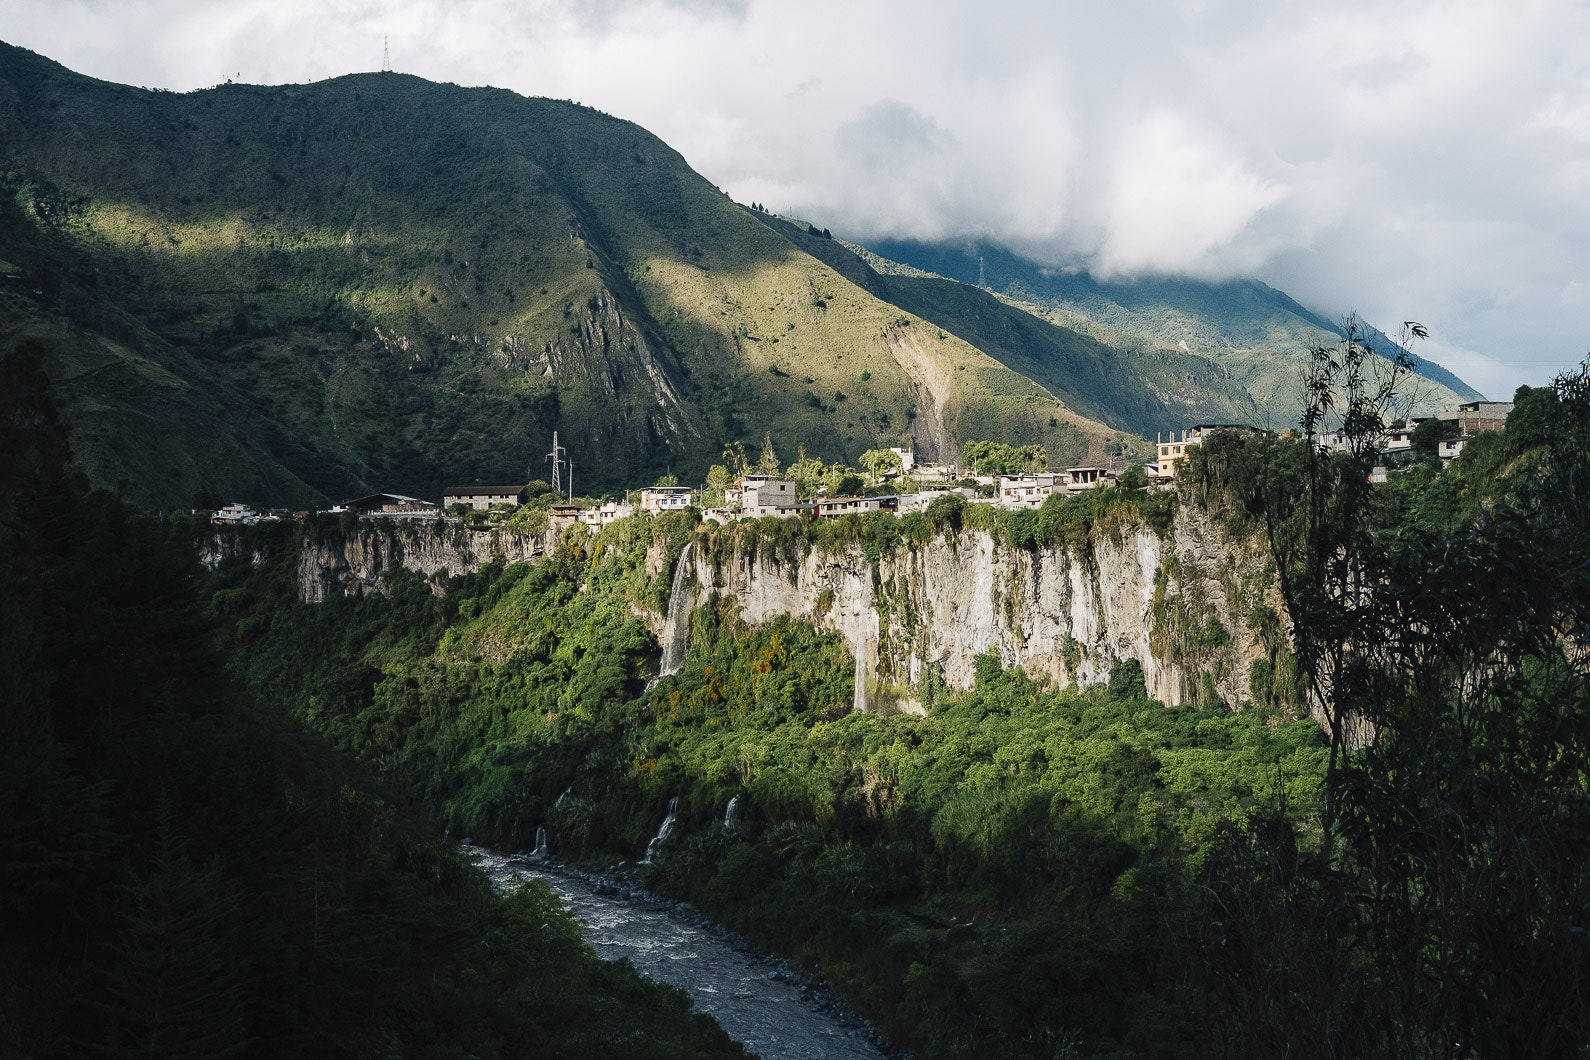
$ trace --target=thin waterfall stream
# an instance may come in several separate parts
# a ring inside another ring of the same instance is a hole
[[[501,891],[524,879],[541,879],[585,927],[585,940],[606,961],[627,958],[644,976],[685,989],[697,1010],[713,1016],[730,1036],[766,1060],[884,1060],[889,1054],[879,1047],[877,1036],[863,1022],[843,1012],[823,991],[807,984],[799,975],[747,950],[731,936],[724,936],[688,907],[649,896],[625,886],[558,867],[552,863],[466,845],[465,851]]]
[[[682,669],[689,646],[690,616],[695,604],[694,578],[695,574],[694,555],[695,541],[685,543],[676,561],[662,638],[662,652],[658,676],[668,676]]]

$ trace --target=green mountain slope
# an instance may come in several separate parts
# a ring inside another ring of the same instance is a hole
[[[1343,329],[1312,312],[1283,293],[1255,280],[1237,280],[1218,283],[1167,277],[1105,282],[1084,273],[1046,268],[995,247],[881,241],[870,245],[881,270],[897,263],[907,268],[894,270],[906,275],[935,274],[973,285],[981,279],[990,291],[1051,321],[1094,335],[1109,346],[1137,341],[1198,354],[1219,364],[1255,401],[1260,419],[1278,427],[1292,424],[1300,404],[1299,365],[1310,348],[1336,343]],[[1483,396],[1442,366],[1415,356],[1419,409],[1432,411]],[[1396,347],[1384,334],[1371,332],[1371,345],[1389,352]]]
[[[1256,414],[1254,401],[1223,367],[1206,358],[1118,334],[1100,338],[1060,324],[977,287],[887,262],[859,246],[811,235],[804,226],[763,213],[763,221],[867,291],[922,318],[978,347],[1008,368],[1042,385],[1082,415],[1146,436],[1198,422],[1251,422]]]
[[[725,442],[771,434],[787,460],[801,444],[814,456],[838,460],[910,434],[926,457],[950,453],[967,436],[1045,444],[1058,464],[1134,445],[958,336],[857,286],[697,176],[674,151],[637,126],[573,104],[391,75],[356,75],[308,86],[227,86],[178,96],[87,79],[22,49],[0,46],[0,257],[24,271],[20,279],[0,280],[0,345],[37,338],[87,471],[144,503],[188,504],[199,489],[283,504],[377,488],[433,496],[447,483],[522,478],[538,471],[557,428],[586,489],[631,484],[669,467],[687,478],[703,472]]]

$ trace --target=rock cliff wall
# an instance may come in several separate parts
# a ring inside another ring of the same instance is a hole
[[[835,554],[812,549],[791,557],[734,527],[701,531],[670,569],[660,542],[646,555],[648,574],[667,578],[672,586],[667,614],[637,612],[665,645],[665,664],[677,668],[687,652],[691,610],[707,602],[731,603],[742,620],[757,625],[782,614],[811,621],[818,629],[841,632],[858,661],[855,707],[918,710],[917,692],[930,678],[956,689],[973,685],[978,656],[993,650],[1004,667],[1019,665],[1036,675],[1086,684],[1107,680],[1114,662],[1130,658],[1141,662],[1150,695],[1169,703],[1220,700],[1234,705],[1250,698],[1249,665],[1266,652],[1249,619],[1256,604],[1273,601],[1261,554],[1228,542],[1200,509],[1184,503],[1168,536],[1134,525],[1097,537],[1083,555],[1057,548],[1023,549],[1002,544],[985,530],[962,529],[915,547],[903,544],[873,565],[857,547]],[[379,591],[381,573],[393,563],[432,581],[439,594],[443,580],[497,562],[535,561],[555,547],[557,535],[468,530],[452,524],[365,519],[352,526],[308,532],[297,570],[300,599],[315,603],[334,593]]]
[[[1262,558],[1228,547],[1201,511],[1184,506],[1168,538],[1142,526],[1096,540],[1086,556],[1051,548],[1031,550],[1001,545],[986,531],[970,529],[936,538],[916,548],[901,546],[873,567],[857,548],[838,555],[812,551],[795,561],[751,545],[684,552],[679,562],[693,565],[691,603],[731,596],[741,618],[756,625],[784,613],[843,634],[859,662],[855,705],[919,709],[912,693],[931,674],[954,689],[973,685],[977,657],[992,649],[1005,667],[1020,665],[1031,673],[1084,684],[1107,680],[1113,663],[1132,657],[1141,663],[1150,695],[1168,703],[1217,698],[1233,705],[1249,698],[1248,663],[1263,652],[1246,621],[1262,570]]]
[[[494,562],[510,563],[538,560],[556,546],[556,532],[527,533],[502,530],[473,530],[455,524],[412,520],[362,519],[351,527],[308,531],[298,558],[297,582],[300,599],[314,604],[337,592],[359,594],[380,590],[380,574],[394,563],[431,581],[438,595],[444,579],[471,572]]]

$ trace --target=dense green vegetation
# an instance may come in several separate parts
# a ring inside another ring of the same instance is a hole
[[[498,899],[470,866],[431,838],[437,830],[405,800],[373,783],[365,769],[292,720],[264,686],[242,687],[227,676],[215,648],[214,597],[195,561],[192,527],[140,517],[69,470],[66,434],[54,418],[37,352],[23,349],[0,363],[0,701],[0,1056],[142,1056],[707,1057],[744,1055],[709,1019],[691,1014],[683,994],[596,959],[552,894],[539,884]]]
[[[653,884],[690,899],[757,941],[821,968],[854,1004],[923,1056],[1053,1055],[1069,1046],[1090,1054],[1198,1055],[1196,1024],[1177,991],[1191,959],[1188,931],[1206,861],[1249,816],[1285,814],[1307,827],[1326,752],[1316,725],[1149,702],[1136,664],[1119,665],[1107,688],[1048,688],[985,657],[974,690],[926,689],[928,716],[851,713],[853,666],[839,637],[784,618],[752,629],[719,599],[697,608],[685,670],[648,687],[657,645],[630,605],[665,608],[669,576],[645,573],[648,549],[674,556],[693,537],[710,557],[733,541],[778,552],[858,547],[871,557],[980,520],[1015,545],[1080,544],[1116,525],[1170,517],[1165,495],[1104,490],[1030,512],[1006,513],[943,499],[925,514],[803,523],[774,519],[709,530],[680,515],[622,521],[589,543],[573,536],[549,559],[459,578],[442,598],[394,568],[386,596],[292,604],[290,547],[274,565],[222,569],[214,606],[230,616],[230,667],[243,684],[279,689],[300,718],[476,838],[525,845],[545,823],[555,853],[605,864],[637,861],[675,796],[681,825],[645,872]],[[725,829],[725,806],[738,796],[742,826]]]
[[[1149,703],[1138,667],[1120,663],[1104,687],[1050,688],[986,656],[968,692],[925,683],[926,716],[851,713],[852,671],[841,640],[787,619],[749,628],[718,598],[698,607],[685,669],[648,685],[657,646],[632,607],[663,608],[673,556],[692,538],[711,556],[733,545],[795,557],[806,549],[858,549],[870,559],[970,524],[1016,547],[1060,544],[1077,551],[1118,526],[1170,526],[1171,494],[1106,489],[1016,514],[945,500],[919,516],[696,527],[688,514],[619,523],[591,542],[573,537],[549,560],[459,579],[442,598],[394,569],[385,598],[340,599],[316,608],[289,603],[290,562],[223,571],[213,598],[229,615],[231,667],[246,682],[280,689],[300,718],[471,833],[522,844],[544,823],[560,855],[628,867],[761,942],[823,969],[850,1001],[923,1056],[1175,1055],[1446,1056],[1578,1056],[1588,1027],[1583,999],[1590,692],[1582,657],[1558,635],[1582,620],[1589,534],[1578,490],[1590,424],[1590,372],[1526,395],[1515,428],[1477,439],[1445,472],[1426,462],[1375,488],[1358,456],[1312,454],[1295,439],[1234,432],[1209,439],[1187,466],[1185,502],[1206,505],[1232,535],[1265,541],[1292,625],[1273,615],[1253,711]],[[1366,386],[1357,343],[1318,354],[1315,414],[1366,430],[1397,385]],[[647,865],[635,864],[674,797],[681,825]],[[1299,704],[1321,723],[1282,721]],[[646,556],[661,550],[661,573],[647,575]]]
[[[1582,1056],[1590,1034],[1584,975],[1590,961],[1585,919],[1590,889],[1590,673],[1579,638],[1590,593],[1590,516],[1583,499],[1590,431],[1589,364],[1544,390],[1519,392],[1523,414],[1503,431],[1481,435],[1443,472],[1427,458],[1380,488],[1368,483],[1373,445],[1326,455],[1293,440],[1229,434],[1201,446],[1188,470],[1206,502],[1230,509],[1229,526],[1263,536],[1272,555],[1291,621],[1292,665],[1309,707],[1330,736],[1330,759],[1321,793],[1321,845],[1302,851],[1292,828],[1271,823],[1234,838],[1229,860],[1211,886],[1222,910],[1220,940],[1207,965],[1225,1041],[1242,1050],[1277,1056],[1300,1042],[1322,1042],[1324,1056]],[[1305,421],[1339,415],[1352,441],[1374,438],[1396,386],[1375,378],[1357,342],[1315,355]]]

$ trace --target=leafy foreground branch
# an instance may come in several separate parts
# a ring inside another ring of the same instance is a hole
[[[1296,441],[1231,438],[1207,447],[1192,466],[1207,496],[1221,496],[1271,540],[1293,622],[1293,643],[1316,710],[1332,735],[1332,758],[1322,792],[1326,843],[1301,851],[1287,822],[1272,819],[1234,833],[1207,881],[1221,917],[1207,929],[1207,969],[1227,1043],[1260,1052],[1344,1056],[1431,1057],[1582,1056],[1590,1037],[1586,968],[1590,968],[1590,668],[1582,633],[1590,598],[1590,528],[1584,486],[1590,467],[1590,370],[1589,366],[1557,380],[1546,414],[1475,446],[1437,490],[1426,475],[1381,490],[1368,487],[1370,448],[1327,455]],[[1346,392],[1349,423],[1367,435],[1387,392],[1354,383],[1354,350],[1321,365],[1316,395]],[[1482,473],[1489,481],[1486,504],[1466,505],[1467,517],[1432,521],[1427,501]]]

